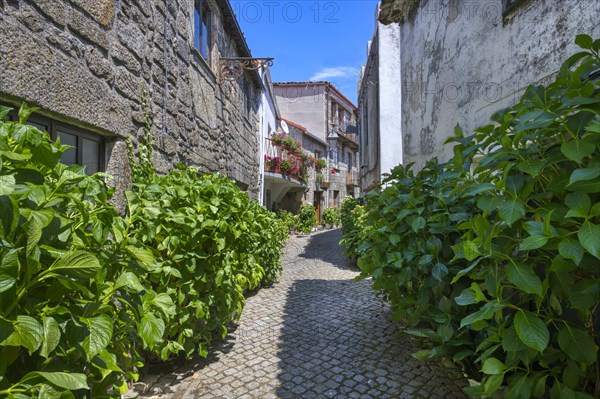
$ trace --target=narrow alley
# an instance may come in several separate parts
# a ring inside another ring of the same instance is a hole
[[[397,335],[397,327],[391,322],[389,310],[373,293],[370,281],[353,282],[359,271],[345,259],[338,243],[341,238],[341,230],[329,230],[307,237],[292,237],[284,250],[284,273],[273,287],[263,289],[248,299],[236,329],[212,351],[208,359],[184,364],[174,370],[159,372],[150,368],[150,372],[128,397],[153,398],[227,398],[361,398],[419,398],[440,399],[465,397],[460,386],[461,381],[449,375],[447,371],[434,365],[419,361],[410,356],[415,350],[408,337]]]

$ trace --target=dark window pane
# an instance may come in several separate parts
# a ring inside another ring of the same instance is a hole
[[[44,131],[48,132],[49,130],[47,126],[42,124],[34,123],[36,122],[27,121],[26,124],[33,126],[42,131]]]
[[[82,160],[82,164],[86,166],[86,173],[91,174],[95,173],[99,171],[100,147],[100,143],[96,141],[90,140],[83,138]]]
[[[77,163],[77,136],[70,134],[64,132],[58,131],[58,136],[62,145],[68,145],[76,148],[70,148],[65,151],[62,156],[61,162],[67,165],[73,165]]]

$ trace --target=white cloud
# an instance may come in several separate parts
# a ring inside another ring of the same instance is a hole
[[[319,71],[312,76],[309,80],[312,81],[318,81],[329,80],[332,78],[358,78],[358,69],[353,67],[345,67],[340,67],[325,68]]]

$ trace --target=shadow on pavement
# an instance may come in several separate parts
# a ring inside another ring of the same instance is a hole
[[[298,280],[289,288],[284,314],[284,321],[278,350],[279,386],[277,393],[278,398],[379,398],[465,398],[460,388],[443,372],[438,372],[427,364],[412,358],[411,353],[415,351],[408,337],[398,336],[397,329],[391,321],[388,308],[376,299],[369,282],[365,281],[357,283],[352,280]]]
[[[339,246],[339,242],[342,238],[342,234],[341,229],[333,229],[331,230],[325,230],[314,233],[309,237],[309,241],[303,252],[299,254],[299,258],[306,259],[318,259],[329,263],[341,269],[357,271],[358,270],[354,261],[349,260],[343,256],[343,247]]]

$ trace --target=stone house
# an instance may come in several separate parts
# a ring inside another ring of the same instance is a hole
[[[180,162],[208,172],[220,172],[232,178],[254,198],[258,198],[259,180],[259,108],[262,85],[258,72],[240,69],[240,77],[228,78],[223,72],[230,57],[252,57],[228,0],[78,0],[64,1],[42,0],[0,0],[0,103],[18,106],[23,101],[41,108],[30,120],[64,143],[74,145],[65,155],[64,163],[86,164],[89,171],[104,171],[114,175],[118,193],[129,185],[130,177],[124,138],[130,134],[136,142],[145,124],[142,96],[146,99],[155,143],[154,162],[159,172],[166,172]]]
[[[333,207],[338,207],[346,196],[358,197],[358,145],[356,124],[357,116],[357,107],[329,82],[275,82],[274,87],[276,96],[282,117],[293,121],[306,127],[307,131],[322,143],[327,143],[326,151],[321,156],[327,160],[327,167],[324,171],[323,181],[321,194],[315,194],[323,199],[317,202],[322,204],[322,209]]]
[[[596,38],[600,37],[597,2],[593,0],[556,1],[552,0],[491,0],[483,2],[404,0],[394,11],[400,13],[401,22],[384,25],[376,20],[374,34],[363,71],[358,94],[361,158],[361,188],[365,189],[396,165],[415,162],[418,169],[435,155],[443,162],[451,157],[452,149],[443,142],[453,134],[453,127],[459,122],[465,132],[471,132],[479,126],[488,124],[490,116],[498,110],[516,104],[527,85],[548,83],[566,58],[577,51],[574,41],[577,34],[586,33]]]
[[[319,221],[321,216],[325,199],[321,185],[317,178],[319,172],[324,174],[325,170],[317,171],[314,165],[307,166],[307,178],[305,182],[285,176],[280,173],[275,173],[266,169],[265,174],[265,182],[267,203],[268,209],[280,209],[289,211],[296,214],[302,204],[309,204],[315,206]],[[286,119],[279,118],[278,134],[287,134],[301,145],[301,153],[308,157],[318,159],[323,158],[327,148],[327,142],[308,131],[306,127]],[[281,156],[281,150],[270,144],[266,144],[270,148],[268,156]]]

